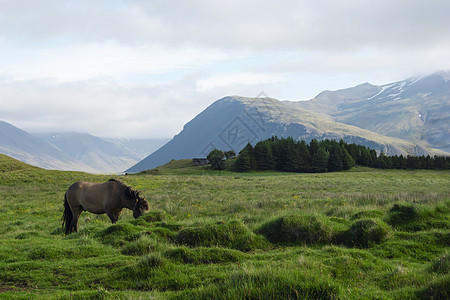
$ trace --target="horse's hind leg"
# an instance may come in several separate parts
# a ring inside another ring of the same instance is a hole
[[[78,232],[78,221],[81,214],[84,211],[82,207],[81,206],[72,209],[73,214],[73,218],[69,228],[70,228],[70,232]]]

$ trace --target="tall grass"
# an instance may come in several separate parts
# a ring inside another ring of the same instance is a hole
[[[448,248],[450,244],[450,173],[446,171],[381,171],[369,169],[329,174],[303,174],[251,173],[246,175],[223,172],[219,174],[185,166],[173,168],[174,176],[167,170],[161,170],[162,175],[141,174],[122,176],[121,180],[141,191],[151,204],[150,212],[135,220],[130,211],[124,212],[114,226],[105,215],[82,214],[78,233],[65,236],[61,230],[64,191],[77,180],[106,181],[111,177],[73,172],[48,171],[28,166],[0,155],[0,297],[18,299],[42,298],[51,299],[71,298],[116,299],[262,299],[267,298],[290,299],[385,299],[448,298]]]

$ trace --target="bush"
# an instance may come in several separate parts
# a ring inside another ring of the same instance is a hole
[[[390,232],[389,227],[383,222],[379,220],[373,219],[363,219],[357,221],[352,224],[348,230],[337,234],[334,239],[337,243],[352,247],[366,248],[382,242],[388,239]]]
[[[271,243],[291,243],[302,244],[325,243],[329,242],[332,236],[332,229],[322,220],[318,217],[313,215],[288,215],[276,218],[262,225],[257,231],[259,233],[265,236]]]

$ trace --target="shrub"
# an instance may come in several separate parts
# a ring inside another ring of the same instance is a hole
[[[390,232],[389,227],[383,222],[379,220],[373,219],[363,219],[355,222],[351,225],[349,229],[343,232],[337,234],[334,239],[338,243],[351,247],[367,248],[380,243],[388,239]]]
[[[332,229],[322,219],[317,216],[311,215],[288,215],[276,218],[265,223],[256,231],[265,236],[271,243],[291,243],[302,244],[325,243],[330,241],[332,234]]]

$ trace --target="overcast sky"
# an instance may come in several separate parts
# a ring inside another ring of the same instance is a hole
[[[228,1],[196,0],[191,1],[95,0],[0,0],[0,119],[30,132],[48,132],[77,131],[105,137],[148,138],[171,137],[181,131],[183,125],[216,100],[229,95],[256,96],[263,92],[268,96],[282,100],[300,100],[311,99],[323,90],[336,90],[367,82],[379,85],[441,70],[450,70],[450,0],[328,0]]]

